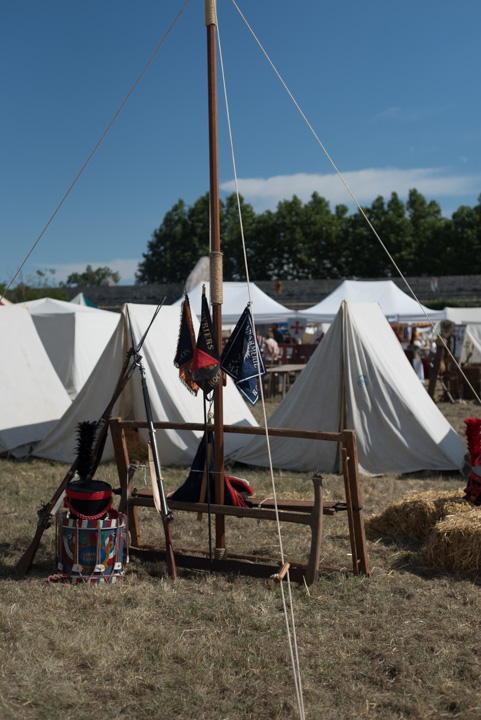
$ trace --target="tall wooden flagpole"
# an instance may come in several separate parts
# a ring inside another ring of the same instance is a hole
[[[209,144],[210,191],[209,195],[211,236],[210,249],[210,287],[214,333],[220,354],[222,351],[222,308],[223,297],[222,286],[223,282],[221,246],[220,241],[220,225],[217,114],[216,30],[216,0],[205,0],[205,22],[207,30],[208,86]],[[221,381],[215,390],[214,401],[214,444],[215,466],[215,503],[224,505],[224,452],[223,429],[223,386]],[[216,549],[222,551],[225,547],[225,520],[223,515],[216,515]]]

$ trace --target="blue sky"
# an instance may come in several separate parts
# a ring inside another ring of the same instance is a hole
[[[438,201],[447,217],[462,204],[475,205],[481,192],[481,94],[479,90],[481,3],[464,0],[408,0],[402,3],[304,0],[235,0],[240,9],[319,138],[361,204],[368,205],[380,194],[387,198],[395,190],[404,200],[410,187]],[[147,62],[182,7],[182,0],[85,0],[79,2],[24,0],[0,6],[0,49],[2,100],[0,119],[0,231],[2,258],[0,280],[9,282],[29,252]],[[55,269],[55,281],[65,280],[70,272],[106,265],[120,272],[123,284],[130,284],[153,231],[179,197],[191,204],[208,190],[208,168],[204,0],[190,1],[107,135],[22,270],[23,281],[29,281],[37,270]],[[334,205],[353,203],[329,162],[251,34],[231,0],[218,2],[219,26],[239,186],[245,200],[260,212],[295,194],[307,201],[315,189]],[[223,91],[219,85],[220,181],[223,193],[232,191],[233,170],[226,129]]]

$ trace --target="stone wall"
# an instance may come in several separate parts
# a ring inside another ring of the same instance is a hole
[[[181,297],[184,289],[183,284],[180,283],[176,284],[162,284],[123,286],[122,285],[112,286],[101,285],[97,286],[68,288],[66,289],[72,299],[81,292],[98,307],[111,310],[120,310],[125,303],[132,303],[156,305],[162,302],[165,296],[165,304],[171,304]]]
[[[481,276],[444,276],[436,279],[429,277],[407,277],[406,279],[415,294],[421,302],[429,306],[430,301],[444,301],[447,305],[450,300],[468,304],[481,304]],[[338,287],[342,280],[338,279],[328,280],[283,281],[281,293],[276,295],[276,281],[261,281],[256,284],[270,296],[275,298],[285,306],[295,309],[302,309],[316,304]],[[391,278],[395,284],[407,294],[411,294],[405,282],[400,278]],[[379,278],[373,278],[370,280],[379,280]]]
[[[171,304],[182,296],[184,286],[180,283],[174,284],[119,286],[95,286],[83,288],[66,288],[72,298],[81,291],[99,307],[119,311],[124,303],[159,304],[166,296],[166,304]],[[434,301],[448,303],[455,300],[458,304],[481,305],[481,276],[443,276],[435,281],[429,277],[406,278],[409,284],[420,301],[428,306]],[[277,294],[275,281],[261,281],[256,283],[264,292],[289,308],[300,309],[309,307],[319,302],[337,287],[342,280],[328,280],[282,281],[281,293]],[[400,278],[392,278],[396,285],[409,294],[409,290]]]

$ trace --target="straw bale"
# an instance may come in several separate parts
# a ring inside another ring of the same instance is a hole
[[[461,574],[479,574],[481,570],[481,509],[471,509],[468,513],[449,516],[438,522],[432,531],[425,548],[427,558],[429,563],[437,568]]]
[[[403,499],[389,505],[382,513],[371,516],[365,520],[366,536],[371,539],[382,537],[392,537],[424,542],[437,522],[448,515],[468,513],[472,507],[466,501],[462,490],[456,491],[428,491],[410,495]]]

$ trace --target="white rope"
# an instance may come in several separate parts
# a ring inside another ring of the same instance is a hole
[[[10,288],[35,249],[62,206],[101,144],[117,118],[152,62],[182,13],[189,0],[185,0],[184,4],[173,21],[160,42],[126,96],[85,162],[62,198],[51,216],[22,262],[6,287],[3,294],[0,294],[0,302]]]
[[[413,298],[418,304],[421,310],[436,336],[441,340],[446,351],[460,372],[476,398],[481,404],[481,399],[460,365],[452,353],[444,339],[437,329],[435,324],[429,316],[406,278],[357,199],[346,180],[337,167],[329,153],[317,134],[283,79],[273,62],[270,58],[235,1],[231,0],[273,70],[303,119],[324,153],[338,177],[341,181],[357,207],[358,210],[366,222],[383,249]]]
[[[290,614],[288,611],[284,589],[282,580],[280,584],[281,592],[288,642],[300,719],[305,720],[305,715],[300,667],[291,583],[288,571],[286,577],[290,609]],[[241,237],[248,292],[249,306],[254,333],[257,338],[250,283],[249,272],[245,241],[241,207],[230,118],[224,69],[219,26],[217,17],[217,37],[225,104],[233,168]],[[259,370],[258,383],[260,390],[264,421],[264,426],[266,430],[266,441],[274,504],[280,553],[282,565],[285,562],[281,528],[279,517],[275,481],[273,467],[262,378],[260,374],[260,363],[258,343],[255,343],[257,365]]]

